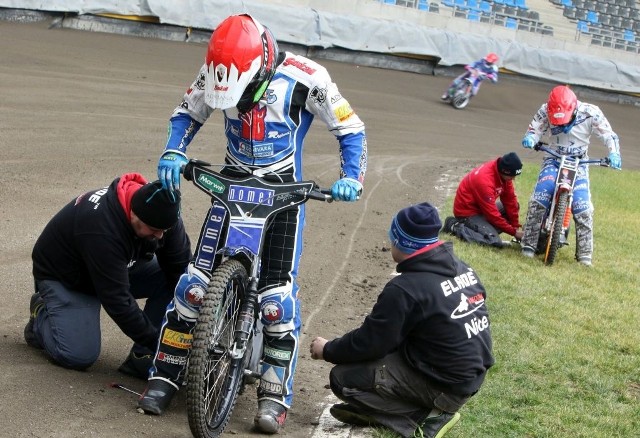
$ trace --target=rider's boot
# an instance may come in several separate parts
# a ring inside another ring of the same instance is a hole
[[[545,207],[537,202],[533,201],[529,203],[525,224],[523,227],[523,236],[521,240],[522,255],[526,257],[533,257],[537,247],[544,216],[546,209]]]
[[[260,432],[268,434],[275,434],[283,427],[286,420],[287,412],[287,408],[281,404],[273,400],[268,399],[264,399],[258,401],[258,411],[254,419],[254,423],[256,427]]]
[[[162,415],[167,408],[168,408],[173,397],[178,390],[178,387],[173,383],[168,380],[160,378],[154,378],[150,379],[146,388],[142,394],[138,402],[138,408],[142,409],[147,414]]]
[[[575,256],[577,261],[582,264],[588,266],[592,266],[593,240],[593,216],[591,210],[586,210],[574,215],[574,219],[576,231],[576,252]]]

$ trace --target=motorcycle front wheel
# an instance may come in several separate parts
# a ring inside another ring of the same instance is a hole
[[[202,304],[194,331],[192,347],[189,360],[187,375],[187,411],[190,429],[195,438],[213,438],[221,435],[228,423],[242,385],[245,360],[232,358],[230,353],[234,342],[234,333],[242,301],[245,295],[247,280],[246,268],[237,260],[226,260],[214,271]]]
[[[564,216],[568,207],[569,197],[569,192],[563,192],[559,194],[551,228],[551,232],[548,237],[548,241],[545,253],[544,263],[549,266],[553,264],[555,260],[557,252],[561,245],[561,240]]]

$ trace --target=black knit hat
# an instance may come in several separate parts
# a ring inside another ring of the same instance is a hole
[[[498,159],[498,168],[499,172],[509,176],[516,176],[522,173],[522,162],[518,156],[515,152],[511,152],[504,155]]]
[[[425,202],[423,203],[407,207],[399,211],[393,219],[389,231],[389,236],[393,245],[403,252],[410,254],[426,246],[438,242],[438,232],[442,227],[441,221],[439,217],[437,209],[429,203]]]
[[[162,187],[161,181],[155,181],[146,184],[139,188],[133,195],[131,199],[131,209],[139,219],[147,225],[153,228],[164,230],[171,228],[177,223],[180,215],[180,191],[170,192]]]

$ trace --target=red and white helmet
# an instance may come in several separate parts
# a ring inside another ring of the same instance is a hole
[[[494,64],[497,62],[498,62],[499,58],[497,54],[492,52],[491,52],[484,57],[484,59],[487,63]]]
[[[566,125],[570,123],[574,117],[577,105],[577,98],[574,92],[567,86],[555,86],[550,92],[547,104],[547,114],[550,124],[555,126]]]
[[[205,101],[207,105],[215,109],[227,109],[235,106],[241,112],[247,112],[260,100],[275,73],[278,56],[278,48],[277,43],[271,32],[250,15],[242,14],[231,16],[222,21],[212,34],[208,47],[206,58],[207,71],[205,79]]]

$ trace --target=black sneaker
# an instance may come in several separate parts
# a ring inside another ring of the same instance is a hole
[[[443,412],[436,416],[428,417],[419,425],[414,434],[414,438],[441,438],[460,420],[460,413],[453,413]]]
[[[258,411],[254,419],[254,425],[260,432],[268,434],[275,434],[284,426],[287,414],[287,408],[276,401],[266,399],[258,401]]]
[[[39,293],[35,293],[31,295],[30,304],[30,316],[29,320],[24,329],[24,337],[27,344],[32,347],[39,349],[43,349],[43,347],[37,339],[33,330],[35,319],[40,311],[44,308],[45,304]]]
[[[147,414],[158,415],[162,415],[169,405],[178,388],[168,381],[163,379],[156,379],[150,379],[146,388],[142,394],[138,402],[138,408],[142,409]]]
[[[442,227],[442,232],[453,234],[453,230],[454,226],[458,223],[458,220],[454,217],[447,217],[444,222],[443,229]]]
[[[147,380],[149,376],[149,370],[153,363],[153,357],[151,354],[139,355],[131,351],[124,362],[119,366],[118,371],[126,375],[145,380]]]
[[[334,404],[330,409],[330,414],[338,421],[348,424],[365,427],[372,427],[381,426],[379,422],[372,417],[362,412],[355,406],[345,403],[338,404]]]

